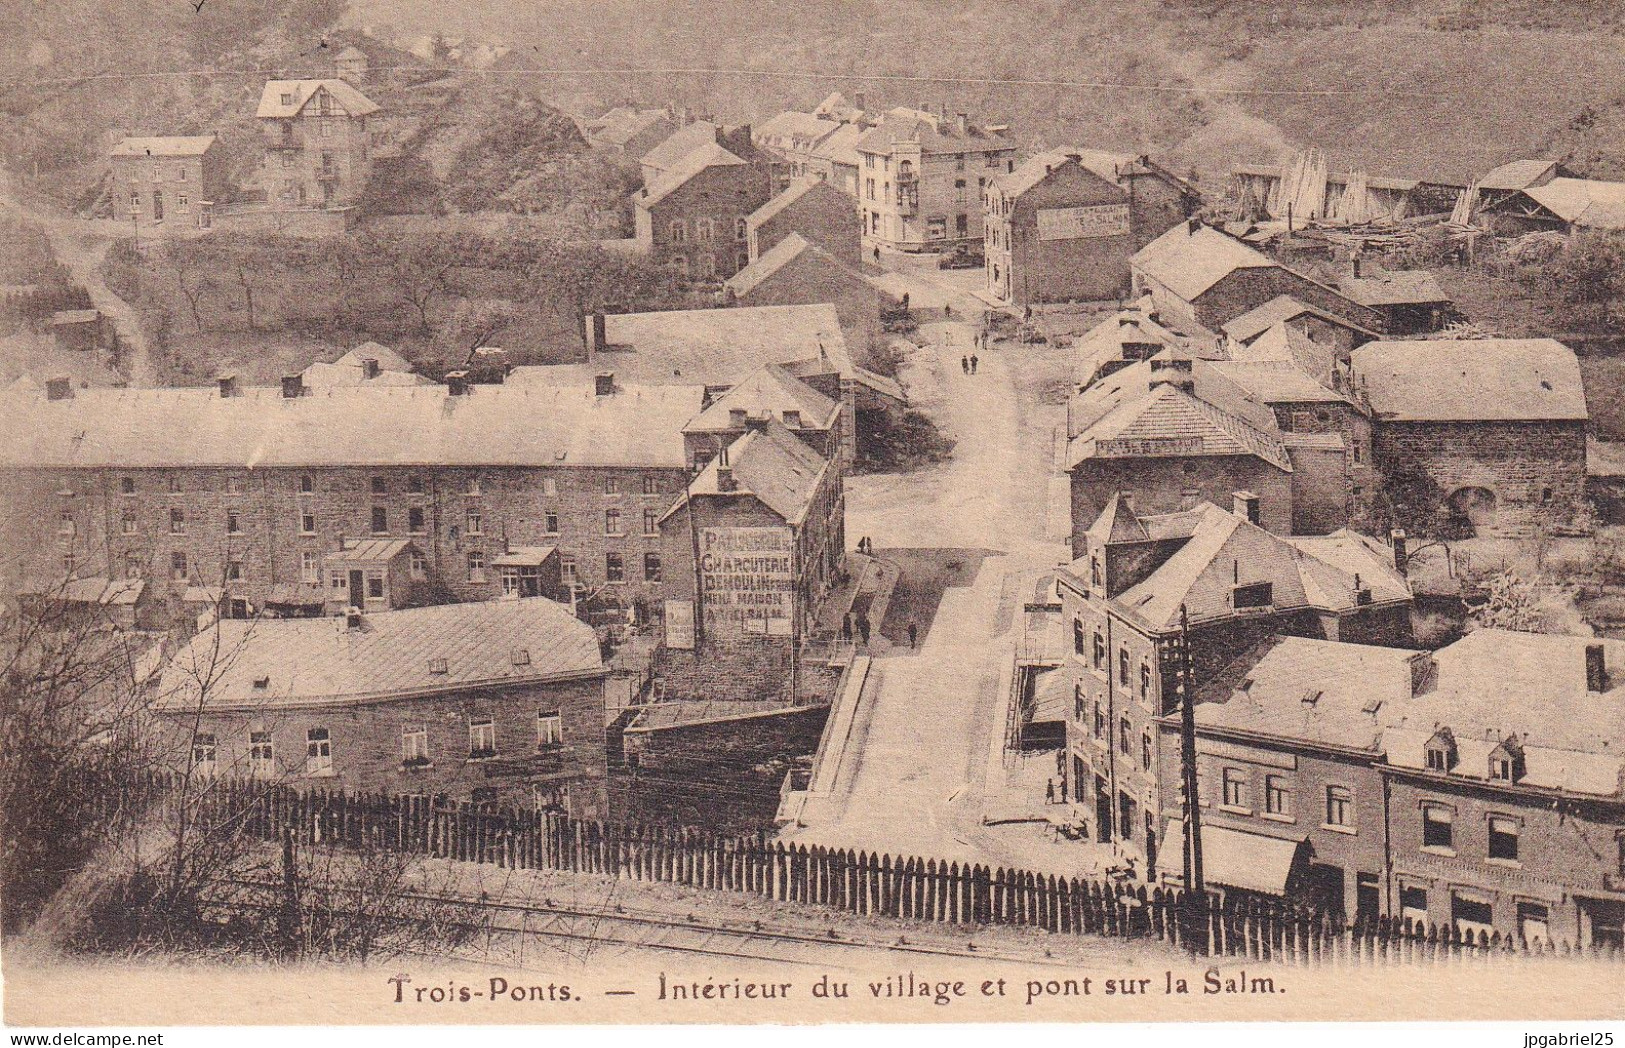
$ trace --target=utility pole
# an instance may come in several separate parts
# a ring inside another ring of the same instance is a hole
[[[1181,708],[1181,761],[1183,833],[1184,838],[1183,869],[1187,898],[1186,943],[1193,951],[1197,942],[1205,939],[1206,892],[1203,872],[1194,708],[1195,694],[1187,606],[1180,606],[1180,643],[1179,647]]]

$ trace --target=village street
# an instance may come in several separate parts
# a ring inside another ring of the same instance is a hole
[[[965,293],[962,274],[926,271],[916,268],[882,278],[890,291],[908,290],[913,305],[931,318],[948,301],[951,317],[928,321],[904,374],[914,406],[927,413],[958,445],[945,466],[908,476],[860,476],[847,479],[849,537],[870,536],[879,555],[918,564],[933,552],[949,579],[929,621],[920,621],[921,645],[911,652],[900,616],[888,614],[887,647],[877,654],[849,742],[844,770],[832,801],[806,813],[805,826],[786,832],[794,839],[905,854],[1013,865],[1069,866],[1035,825],[994,829],[983,827],[983,815],[1002,804],[1002,742],[1010,688],[1012,626],[1037,577],[1066,557],[1054,502],[1065,490],[1052,482],[1053,433],[1061,408],[1043,402],[1042,390],[1066,372],[1065,350],[1003,341],[980,353],[975,375],[964,371],[984,303]]]

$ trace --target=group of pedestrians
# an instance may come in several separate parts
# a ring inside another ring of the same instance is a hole
[[[873,627],[866,613],[860,613],[855,619],[849,610],[843,617],[841,632],[842,640],[849,643],[854,640],[854,632],[861,645],[868,646],[871,638]],[[910,621],[905,628],[910,649],[914,649],[918,642],[918,625]]]
[[[962,357],[962,368],[966,375],[971,375],[975,374],[979,365],[979,357],[973,353]]]

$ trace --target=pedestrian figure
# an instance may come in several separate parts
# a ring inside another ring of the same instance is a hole
[[[853,635],[853,624],[851,614],[849,610],[844,616],[841,628],[842,641],[851,642]]]
[[[962,369],[967,376],[970,372],[970,365],[968,356],[962,356]]]
[[[973,353],[970,357],[970,370],[973,375],[976,373],[980,359]]]
[[[909,645],[911,649],[915,648],[917,643],[917,634],[918,632],[916,623],[910,622],[907,627],[907,632],[909,640]]]
[[[910,308],[910,294],[905,291],[902,296],[901,301],[902,308],[906,311]]]
[[[945,302],[944,305],[944,315],[951,318],[952,314],[951,303]]]
[[[1052,778],[1046,780],[1046,804],[1054,804],[1056,800],[1055,780]]]
[[[866,646],[870,643],[871,625],[866,613],[858,618],[858,629],[862,644]]]

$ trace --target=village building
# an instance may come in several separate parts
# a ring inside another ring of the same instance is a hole
[[[659,524],[669,548],[691,550],[689,574],[670,576],[664,612],[664,649],[658,671],[668,691],[726,700],[777,699],[796,689],[796,655],[813,629],[817,610],[828,594],[845,560],[844,501],[841,467],[784,424],[782,411],[745,415],[744,433],[711,459]]]
[[[741,160],[768,167],[770,158],[756,150],[750,125],[724,126],[708,120],[694,120],[686,110],[677,119],[677,128],[638,159],[644,188],[652,187],[678,168],[697,150],[706,146],[720,146]]]
[[[1358,225],[1373,222],[1393,222],[1424,215],[1450,213],[1464,186],[1440,179],[1374,176],[1364,172],[1330,172],[1319,149],[1288,155],[1280,165],[1241,165],[1234,170],[1233,179],[1243,215],[1306,225],[1313,219],[1332,224]]]
[[[844,125],[836,119],[815,114],[790,110],[783,112],[754,127],[754,138],[757,145],[781,159],[785,176],[792,181],[817,176],[813,159],[813,151],[817,145]]]
[[[1532,231],[1553,230],[1569,233],[1585,230],[1625,230],[1625,183],[1565,177],[1554,177],[1513,193],[1497,203],[1482,209],[1492,229],[1500,235],[1517,235]]]
[[[883,294],[864,277],[857,262],[841,259],[817,244],[809,242],[798,233],[791,233],[726,281],[723,289],[729,304],[738,307],[827,304],[834,307],[846,345],[865,351],[881,343],[884,337],[879,318]]]
[[[583,127],[584,136],[593,149],[613,156],[639,161],[647,154],[669,138],[678,129],[670,114],[666,109],[640,109],[631,105],[613,107],[599,117],[586,123]]]
[[[1074,382],[1079,394],[1101,380],[1132,364],[1148,360],[1166,350],[1174,351],[1176,355],[1195,356],[1204,354],[1221,355],[1213,335],[1200,329],[1184,331],[1165,326],[1156,311],[1134,302],[1073,340]]]
[[[683,427],[687,455],[696,474],[747,432],[751,419],[774,418],[820,456],[834,461],[842,457],[845,425],[839,400],[820,392],[779,365],[770,363],[749,376],[746,380],[712,397],[701,413]]]
[[[989,292],[1016,305],[1064,301],[1097,301],[1121,297],[1129,282],[1128,257],[1177,222],[1184,221],[1199,200],[1192,186],[1146,159],[1081,150],[1056,150],[1032,156],[1009,173],[991,179],[984,198],[984,257]]]
[[[1468,217],[1486,212],[1493,213],[1496,209],[1527,189],[1546,184],[1554,179],[1568,174],[1558,161],[1549,159],[1525,159],[1511,161],[1494,168],[1476,180],[1471,188],[1474,192],[1469,202]]]
[[[566,813],[591,820],[608,817],[604,666],[595,632],[563,605],[541,598],[370,613],[352,609],[339,617],[280,621],[222,621],[199,633],[167,666],[154,707],[181,766],[208,778],[239,778],[353,793],[380,793]]]
[[[864,132],[853,147],[861,162],[859,196],[864,234],[869,244],[907,251],[940,250],[959,244],[971,246],[983,239],[983,198],[990,179],[1014,170],[1016,147],[1003,128],[975,126],[963,112],[951,119],[944,113],[895,108],[885,114],[879,125]]]
[[[1425,270],[1389,270],[1363,264],[1359,258],[1354,258],[1350,273],[1337,280],[1338,289],[1350,299],[1377,312],[1380,316],[1379,329],[1388,336],[1427,334],[1442,329],[1454,315],[1454,305],[1434,274]]]
[[[1250,345],[1279,324],[1289,333],[1312,342],[1334,347],[1336,352],[1344,358],[1356,347],[1379,336],[1376,331],[1361,327],[1333,314],[1300,301],[1288,295],[1280,295],[1223,324],[1220,329],[1234,355],[1238,346]],[[1319,363],[1306,368],[1313,373],[1320,371]]]
[[[314,362],[301,373],[303,387],[310,389],[321,389],[339,386],[418,386],[433,385],[432,380],[416,373],[411,364],[395,350],[375,342],[365,342],[351,349],[332,362]]]
[[[1373,420],[1373,456],[1409,529],[1458,533],[1519,534],[1533,528],[1569,524],[1582,515],[1585,500],[1587,405],[1578,362],[1572,350],[1552,339],[1480,339],[1372,342],[1352,354],[1353,388],[1369,404]]]
[[[46,327],[59,349],[75,353],[94,353],[104,348],[108,341],[107,322],[99,310],[91,309],[59,310],[52,313]]]
[[[856,148],[868,127],[863,122],[842,123],[837,129],[819,141],[808,153],[807,168],[810,174],[828,181],[855,202],[860,194],[859,170],[862,162]]]
[[[1230,511],[1208,501],[1178,512],[1141,514],[1127,496],[1115,495],[1082,535],[1075,559],[1055,576],[1061,622],[1071,634],[1070,650],[1057,671],[1071,684],[1073,697],[1065,748],[1069,799],[1086,805],[1094,840],[1114,842],[1158,869],[1165,851],[1160,718],[1173,712],[1188,652],[1191,680],[1203,684],[1258,641],[1281,634],[1373,644],[1403,643],[1410,636],[1411,593],[1386,547],[1351,531],[1313,540],[1283,539],[1257,526],[1256,495],[1238,491]]]
[[[696,146],[633,196],[637,243],[640,250],[656,262],[673,267],[681,277],[703,283],[724,280],[748,265],[748,217],[772,197],[774,184],[770,169],[743,159],[714,141]]]
[[[255,117],[260,123],[265,156],[260,178],[272,208],[341,208],[358,203],[371,176],[371,134],[367,119],[380,110],[378,105],[344,79],[318,80],[270,80],[263,89]]]
[[[110,150],[109,194],[114,218],[131,222],[139,234],[155,235],[168,231],[207,229],[211,224],[213,208],[229,199],[231,190],[224,147],[214,135],[195,136],[125,137]]]
[[[352,84],[359,85],[365,83],[368,76],[370,60],[368,55],[358,47],[351,45],[346,47],[335,56],[334,61],[335,71],[340,78]]]
[[[848,266],[857,267],[861,261],[861,227],[851,200],[828,182],[817,178],[801,178],[749,215],[747,222],[747,239],[749,259],[754,262],[791,234],[797,234]]]
[[[1173,322],[1199,325],[1217,331],[1229,322],[1285,294],[1351,324],[1380,331],[1381,314],[1329,286],[1282,265],[1257,250],[1193,218],[1172,228],[1137,252],[1130,260],[1135,295],[1151,295],[1157,310]]]

